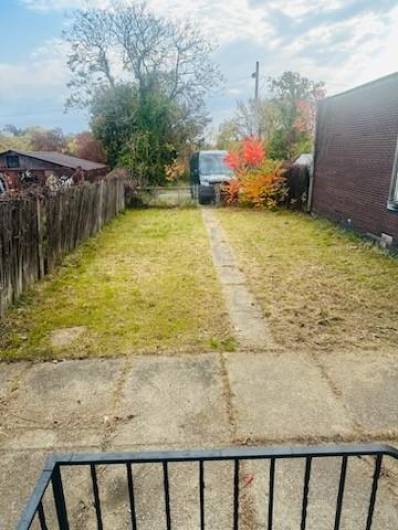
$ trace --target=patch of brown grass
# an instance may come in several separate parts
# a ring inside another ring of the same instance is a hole
[[[365,243],[354,235],[345,233],[327,221],[315,220],[305,215],[286,211],[275,212],[231,209],[218,211],[219,218],[227,233],[229,240],[235,248],[252,290],[261,304],[265,315],[269,320],[275,341],[281,345],[290,348],[307,348],[328,350],[361,348],[395,347],[398,343],[398,306],[396,302],[396,287],[398,280],[398,261],[372,245]]]

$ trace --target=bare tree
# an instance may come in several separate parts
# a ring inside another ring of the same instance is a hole
[[[96,89],[104,85],[115,87],[115,79],[112,74],[111,63],[114,41],[108,14],[102,10],[93,9],[91,10],[80,10],[75,13],[73,25],[69,32],[65,32],[64,36],[71,46],[71,51],[68,57],[68,65],[72,74],[72,78],[68,85],[72,93],[68,101],[68,105],[85,105],[91,98]]]
[[[251,99],[246,102],[242,101],[237,101],[234,115],[232,119],[226,122],[227,128],[233,124],[234,128],[234,134],[241,138],[243,138],[254,135],[259,136],[265,140],[269,138],[278,126],[280,120],[277,110],[273,102],[261,97],[258,101]]]
[[[221,78],[218,68],[211,60],[212,47],[195,27],[190,22],[180,23],[170,21],[150,11],[145,3],[130,4],[116,3],[109,10],[97,9],[79,10],[75,12],[73,25],[66,37],[72,49],[68,62],[72,75],[70,86],[72,90],[71,104],[86,103],[99,86],[114,87],[117,82],[124,81],[136,83],[140,94],[152,89],[156,89],[184,106],[187,112],[192,113],[198,112],[203,106],[205,94],[220,82]]]

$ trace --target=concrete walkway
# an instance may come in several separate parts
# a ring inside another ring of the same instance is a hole
[[[259,445],[333,442],[378,441],[398,443],[398,411],[396,390],[398,386],[398,358],[394,355],[367,352],[360,355],[342,352],[333,356],[289,353],[243,353],[212,353],[197,355],[143,356],[126,359],[4,364],[0,364],[0,449],[2,468],[0,483],[0,529],[12,528],[27,496],[31,491],[48,452],[91,451],[116,450],[120,451],[165,448],[223,447],[232,445],[255,444]],[[78,495],[72,516],[75,528],[89,528],[80,521],[82,500]],[[398,528],[397,519],[392,519],[396,526],[384,521],[384,530]],[[257,503],[255,495],[249,503],[252,508]],[[180,529],[196,527],[181,523]],[[220,522],[208,528],[223,528]],[[249,524],[246,528],[264,528]]]
[[[203,220],[208,232],[211,251],[213,259],[223,291],[226,305],[235,333],[235,337],[239,343],[240,349],[261,350],[268,349],[274,346],[269,327],[259,305],[248,289],[246,279],[244,275],[239,268],[233,251],[226,238],[224,231],[218,222],[214,208],[202,208]]]

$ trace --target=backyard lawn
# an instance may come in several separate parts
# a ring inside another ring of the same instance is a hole
[[[171,350],[184,352],[233,347],[223,301],[209,252],[207,236],[198,210],[190,209],[128,211],[108,225],[100,235],[81,246],[79,250],[69,256],[55,274],[37,285],[8,314],[7,318],[0,326],[0,349],[2,359],[84,357],[96,355],[107,356],[111,355]]]
[[[396,296],[398,281],[398,259],[387,256],[380,250],[365,243],[357,237],[343,232],[326,221],[314,220],[307,216],[285,211],[275,212],[229,209],[219,209],[218,216],[237,255],[250,287],[260,303],[265,316],[269,319],[272,333],[277,344],[293,349],[316,349],[329,350],[385,348],[396,347],[398,343],[398,306]]]

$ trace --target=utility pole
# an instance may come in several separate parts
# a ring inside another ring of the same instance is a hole
[[[254,73],[252,74],[252,78],[255,79],[255,98],[254,98],[257,103],[259,96],[259,61],[257,61],[256,64],[256,69]]]
[[[258,129],[257,133],[259,138],[261,138],[261,129],[259,123],[260,123],[259,114],[259,86],[260,72],[260,68],[259,61],[256,61],[256,69],[254,73],[252,74],[252,78],[255,79],[255,97],[254,97],[256,117],[257,119]]]

